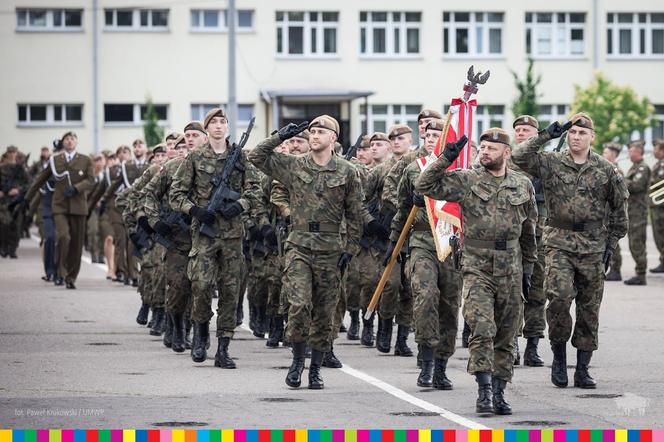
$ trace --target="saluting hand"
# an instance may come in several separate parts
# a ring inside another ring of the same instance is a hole
[[[298,124],[293,123],[289,123],[289,124],[279,129],[277,133],[282,142],[293,137],[300,133],[308,127],[309,123],[308,121],[304,121]]]
[[[468,140],[465,134],[455,142],[451,142],[446,144],[445,148],[443,151],[443,155],[448,161],[453,162],[459,155],[461,151],[466,144]]]
[[[552,140],[553,139],[558,138],[572,126],[572,122],[569,121],[562,125],[559,122],[555,121],[548,126],[545,130],[550,136]]]

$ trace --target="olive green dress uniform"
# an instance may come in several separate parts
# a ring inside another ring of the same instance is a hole
[[[659,261],[654,270],[658,270],[654,273],[660,273],[664,272],[664,204],[655,205],[652,200],[649,200],[651,219],[651,223],[655,242],[659,255]],[[664,159],[659,159],[652,168],[651,179],[651,186],[661,182],[664,180]]]
[[[646,234],[648,219],[648,194],[650,183],[651,171],[643,160],[632,164],[625,177],[625,181],[629,194],[627,202],[628,220],[628,237],[630,252],[636,264],[635,271],[636,275],[645,281],[647,266]]]

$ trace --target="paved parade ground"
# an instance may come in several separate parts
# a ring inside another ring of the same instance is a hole
[[[540,343],[540,353],[546,362],[545,368],[515,367],[514,382],[507,388],[507,399],[515,410],[512,416],[480,417],[474,413],[477,388],[474,379],[465,370],[469,352],[457,342],[457,351],[449,362],[448,375],[456,387],[451,392],[416,387],[416,359],[379,354],[375,349],[362,348],[358,341],[346,341],[345,332],[335,344],[335,352],[345,365],[344,369],[323,369],[324,391],[290,390],[283,381],[292,357],[288,348],[270,349],[243,327],[238,328],[230,349],[239,369],[224,370],[213,367],[215,338],[206,364],[193,364],[188,353],[175,354],[134,320],[141,300],[135,290],[105,280],[102,265],[92,265],[86,256],[77,285],[79,290],[68,290],[43,282],[38,244],[33,240],[22,240],[18,260],[0,259],[0,428],[128,428],[197,426],[215,428],[486,428],[662,428],[664,424],[664,275],[648,275],[647,287],[628,287],[619,281],[606,284],[600,324],[600,349],[593,357],[590,371],[599,384],[597,390],[558,389],[549,382],[551,355],[547,340]],[[623,238],[623,278],[633,276],[633,263]],[[654,244],[649,236],[648,267],[657,265]],[[572,378],[575,352],[568,346],[569,374]],[[306,387],[306,369],[302,381]]]

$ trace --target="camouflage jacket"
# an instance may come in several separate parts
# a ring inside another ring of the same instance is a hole
[[[648,197],[648,193],[650,182],[651,171],[643,160],[632,164],[625,177],[625,181],[629,192],[628,203],[628,212],[630,217],[641,216],[647,219]]]
[[[144,204],[144,188],[149,182],[159,171],[161,166],[154,164],[148,167],[139,178],[135,180],[130,188],[125,188],[116,198],[116,203],[117,209],[121,211],[126,228],[131,232],[136,232],[137,220],[142,217],[146,216]]]
[[[361,186],[357,172],[350,163],[334,155],[327,165],[319,166],[313,161],[311,154],[296,156],[274,152],[274,148],[282,142],[278,135],[274,135],[259,143],[248,155],[250,161],[265,173],[284,184],[288,188],[290,213],[292,229],[287,242],[316,251],[339,251],[344,250],[354,255],[359,252],[359,242],[362,229],[361,208],[362,201]],[[347,224],[346,241],[342,238],[339,227],[345,219]]]
[[[664,180],[664,159],[659,159],[655,164],[652,169],[651,177],[651,181],[650,186],[654,185]],[[651,201],[653,200],[649,198],[649,202],[651,207],[655,208],[659,208],[660,210],[664,209],[664,204],[656,205]]]
[[[446,171],[451,163],[442,156],[424,171],[416,183],[416,191],[438,200],[454,201],[460,203],[463,215],[464,250],[462,262],[465,270],[472,269],[495,276],[503,276],[522,272],[532,274],[536,256],[535,226],[537,221],[537,211],[534,191],[531,181],[522,174],[509,169],[500,182],[484,168]],[[497,250],[493,247],[484,248],[472,246],[468,243],[471,239],[496,243],[495,241],[518,242],[518,246],[509,247],[505,250]]]
[[[385,176],[383,185],[383,189],[381,197],[381,206],[384,213],[390,216],[396,212],[399,204],[398,187],[404,171],[407,166],[418,158],[428,155],[428,153],[422,146],[417,149],[406,153],[396,162]]]
[[[545,246],[582,254],[603,252],[607,246],[615,250],[618,242],[627,232],[627,217],[626,202],[628,191],[623,178],[615,166],[600,156],[591,151],[587,161],[582,165],[576,165],[568,149],[558,152],[540,152],[539,149],[551,139],[545,131],[518,145],[513,151],[512,156],[514,163],[531,175],[542,180],[548,215],[547,224],[544,229],[543,242]],[[604,225],[608,202],[608,225]],[[566,225],[566,228],[555,227],[551,224]]]
[[[0,165],[0,189],[4,194],[0,199],[0,204],[5,205],[10,203],[19,195],[11,196],[7,193],[12,189],[18,190],[19,194],[26,191],[28,189],[29,181],[29,177],[23,166],[20,164],[14,164],[7,163]]]

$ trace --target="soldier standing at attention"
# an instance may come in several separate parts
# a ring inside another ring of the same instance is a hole
[[[480,135],[480,168],[448,171],[447,169],[459,155],[464,143],[448,143],[439,159],[422,173],[416,184],[416,191],[435,199],[460,202],[463,215],[464,251],[462,264],[464,305],[463,314],[471,329],[468,372],[475,375],[479,388],[476,410],[479,413],[512,414],[511,406],[504,399],[504,388],[513,375],[514,341],[519,327],[523,293],[527,300],[533,266],[536,261],[535,228],[537,213],[534,191],[530,180],[522,174],[506,168],[510,153],[510,136],[500,128],[491,128]]]
[[[610,265],[609,270],[605,277],[605,281],[622,281],[621,270],[622,262],[621,249],[619,244],[617,244],[610,261]],[[624,175],[620,168],[618,167],[617,160],[622,149],[622,145],[618,143],[606,143],[603,147],[602,156],[617,168],[618,172]]]
[[[656,246],[659,252],[659,264],[654,268],[650,269],[650,273],[664,273],[664,204],[657,205],[650,201],[650,209],[653,234]],[[654,148],[653,153],[657,161],[652,169],[650,185],[654,185],[664,180],[664,139],[659,139],[654,142]]]
[[[341,291],[341,278],[353,256],[358,253],[362,222],[361,215],[362,194],[360,181],[356,171],[352,165],[333,154],[334,144],[339,135],[339,124],[333,117],[323,115],[316,118],[308,125],[311,151],[307,155],[296,156],[274,152],[275,147],[308,127],[306,123],[287,125],[258,145],[249,154],[250,161],[266,174],[283,183],[289,191],[292,229],[287,241],[283,284],[290,304],[286,334],[286,338],[293,346],[293,361],[286,378],[286,385],[299,388],[304,367],[305,347],[308,343],[312,350],[308,388],[321,390],[324,386],[320,371],[324,354],[331,350],[332,322]],[[346,241],[340,235],[340,226],[344,218],[347,226]]]
[[[646,249],[646,232],[648,220],[648,192],[650,184],[650,170],[643,160],[645,143],[641,140],[629,142],[628,152],[632,165],[625,176],[625,180],[629,194],[627,202],[628,216],[628,236],[630,252],[636,264],[635,271],[636,275],[624,281],[625,285],[646,285],[647,254]]]
[[[545,281],[545,292],[549,302],[546,310],[550,341],[554,357],[551,380],[557,387],[566,387],[568,383],[567,371],[566,344],[571,335],[572,344],[577,350],[577,361],[573,385],[582,388],[596,388],[596,383],[587,370],[592,354],[598,347],[598,320],[604,285],[604,276],[619,239],[627,233],[626,202],[628,191],[623,178],[616,167],[590,149],[595,136],[593,120],[586,113],[577,113],[563,126],[556,122],[515,148],[513,155],[513,162],[527,173],[542,180],[547,203],[548,217],[543,236],[547,273]],[[550,140],[561,136],[566,129],[569,148],[559,152],[539,152],[540,148]],[[570,309],[573,300],[576,304],[576,321],[574,329]],[[608,220],[605,227],[605,216]]]

